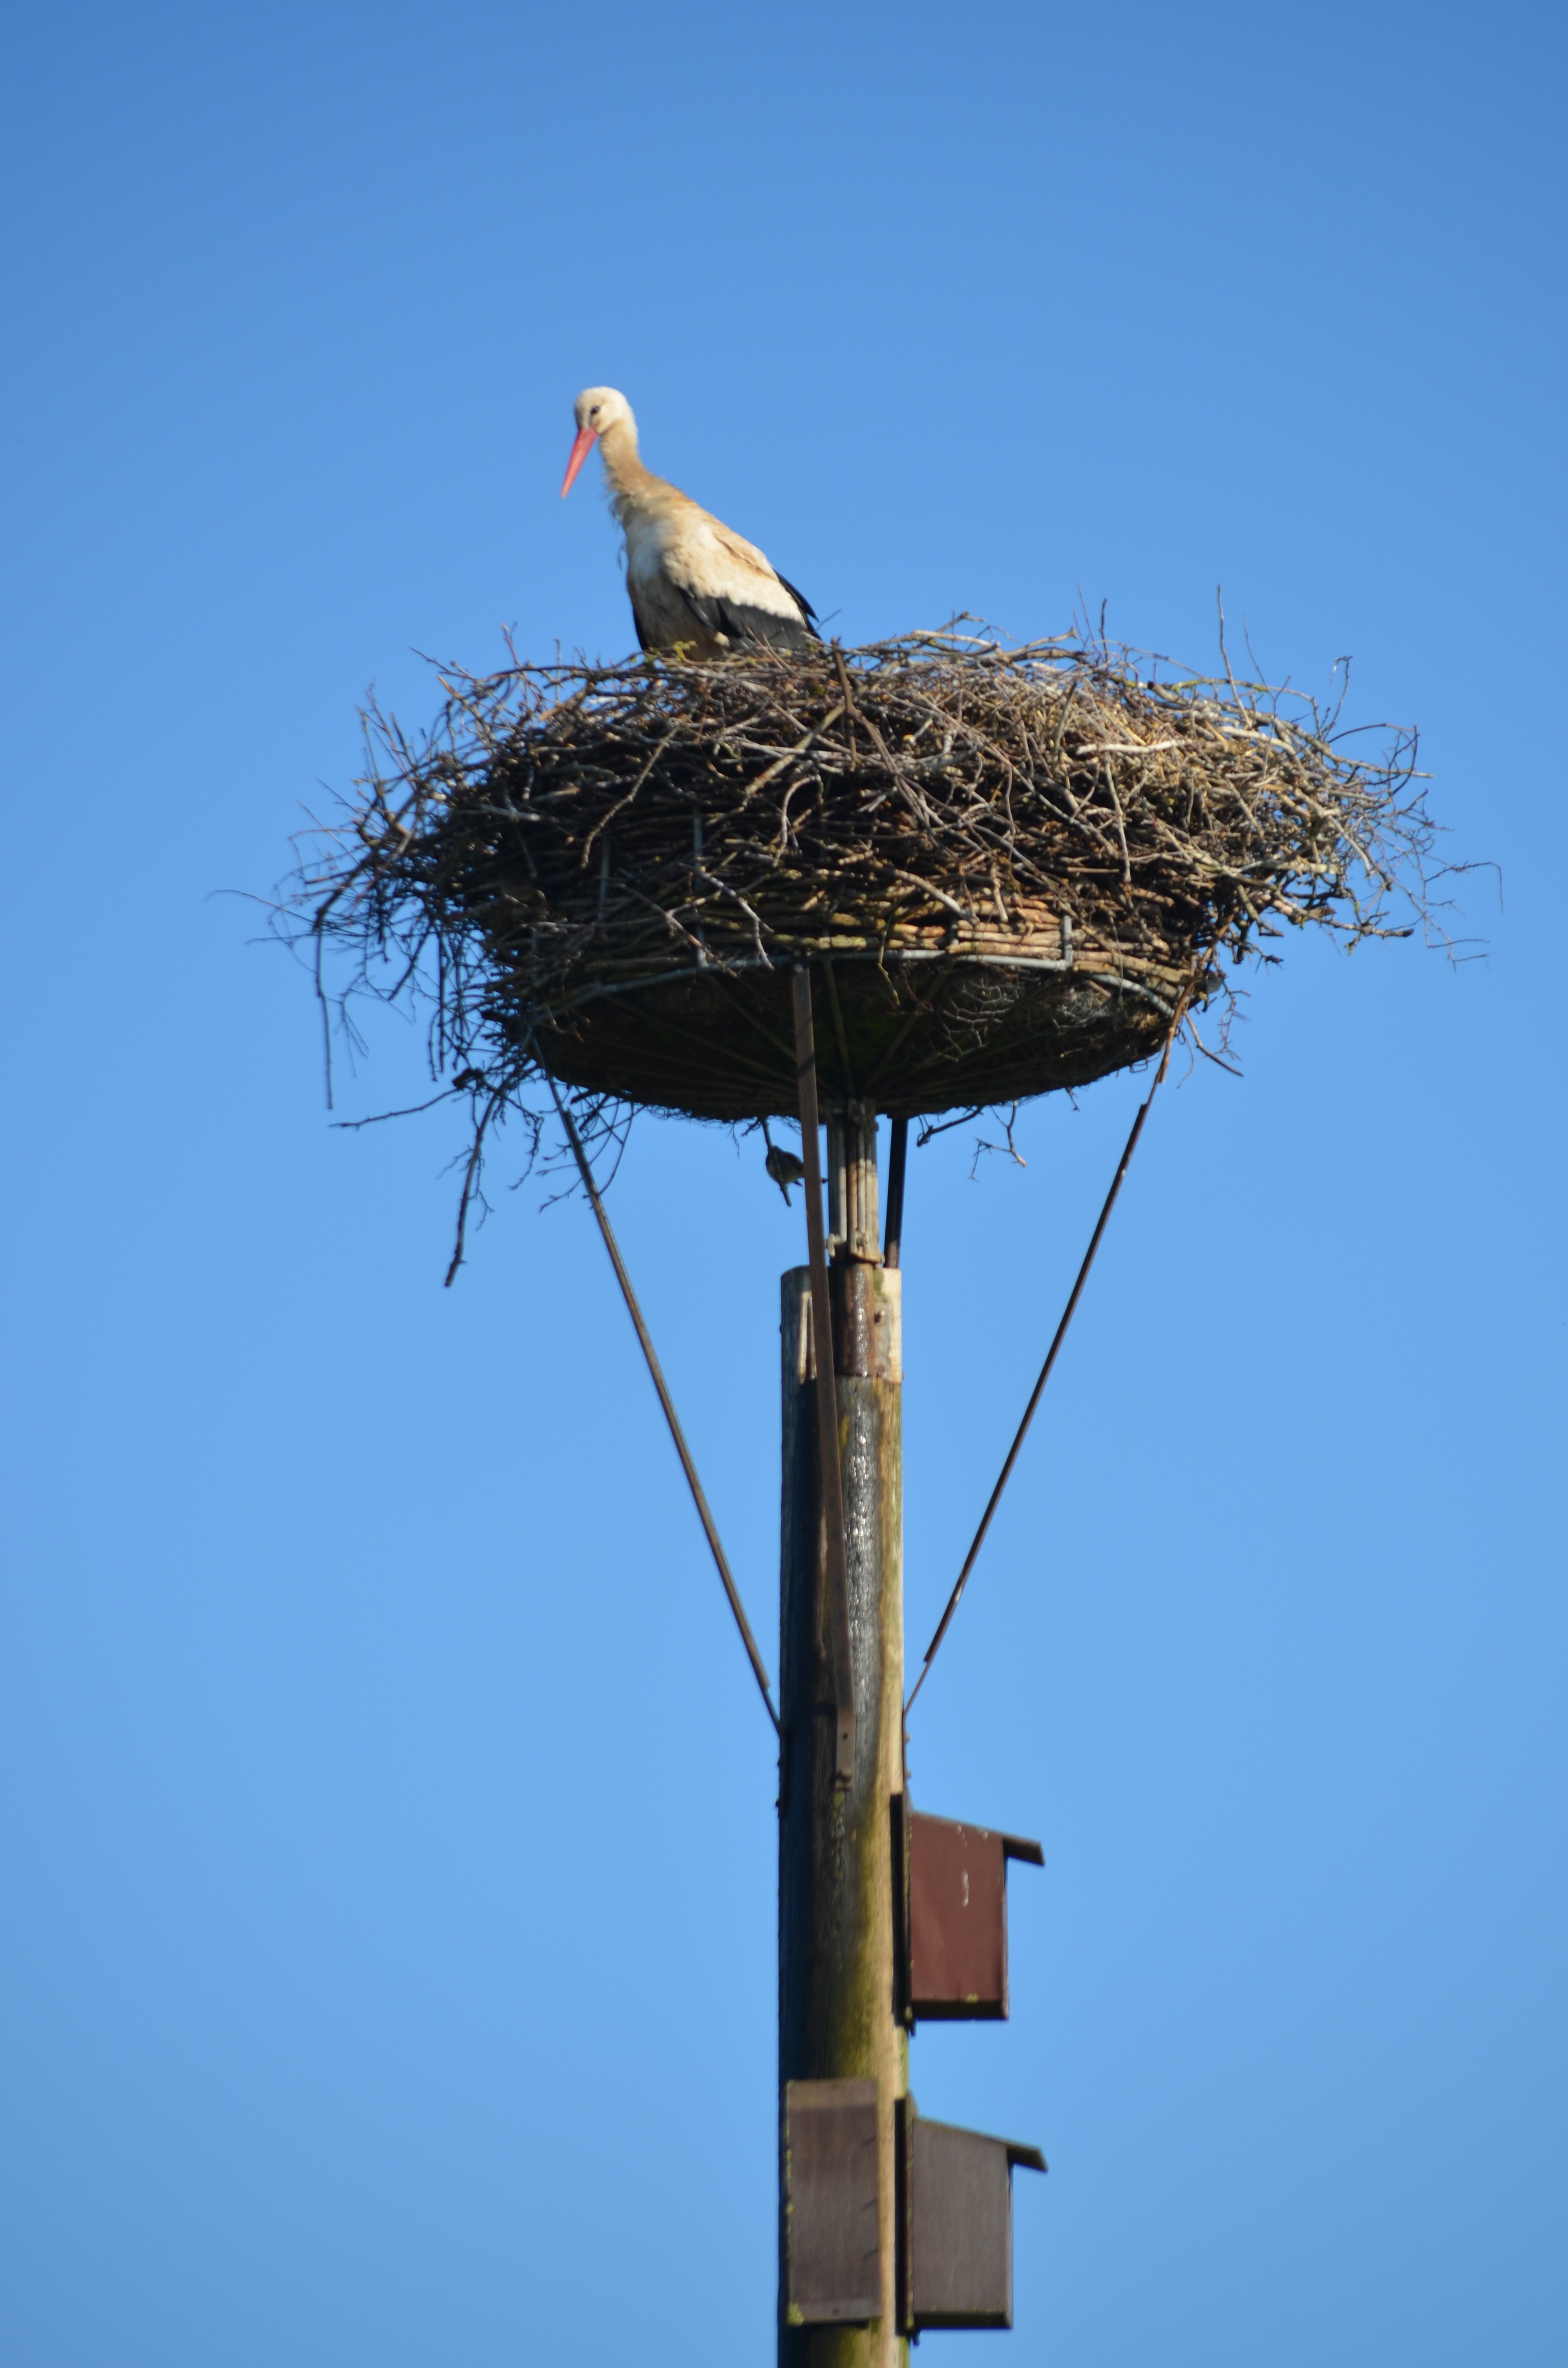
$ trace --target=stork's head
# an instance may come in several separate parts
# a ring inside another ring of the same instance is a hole
[[[621,427],[631,430],[635,438],[635,423],[631,408],[624,396],[613,388],[600,386],[585,389],[577,396],[574,408],[577,432],[561,490],[564,499],[596,439],[612,428]]]

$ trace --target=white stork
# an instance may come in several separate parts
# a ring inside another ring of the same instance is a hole
[[[639,456],[636,420],[625,397],[611,387],[585,389],[574,402],[576,433],[561,493],[564,499],[596,440],[599,445],[613,507],[625,533],[628,587],[640,643],[644,650],[673,652],[680,645],[694,658],[712,658],[749,645],[800,651],[815,639],[814,612],[803,596],[775,572],[763,553],[644,465]]]

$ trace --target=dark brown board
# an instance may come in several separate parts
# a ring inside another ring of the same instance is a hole
[[[790,2324],[866,2324],[881,2310],[879,2225],[877,2086],[872,2079],[790,2080],[786,2089],[787,2316]]]
[[[1006,1866],[1010,1856],[1043,1864],[1039,1845],[962,1823],[909,1811],[909,2001],[915,2019],[1006,2019],[1008,2009]]]
[[[903,2248],[901,2295],[905,2332],[932,2328],[1006,2328],[1012,2326],[1011,2169],[1016,2164],[1043,2171],[1047,2166],[1037,2149],[917,2116],[911,2100],[903,2100],[899,2157],[903,2185],[900,2216]]]

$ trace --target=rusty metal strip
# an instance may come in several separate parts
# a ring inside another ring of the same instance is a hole
[[[886,1212],[883,1228],[883,1264],[889,1269],[898,1269],[901,1259],[909,1121],[905,1117],[892,1121]]]
[[[791,975],[811,1281],[811,1304],[815,1365],[820,1486],[825,1528],[825,1627],[835,1707],[835,1782],[846,1787],[853,1780],[855,1717],[838,1416],[824,1220],[816,1065],[809,971],[801,964]]]
[[[767,1669],[751,1628],[644,1319],[574,1120],[551,1076],[547,1079],[642,1351],[716,1565],[766,1707],[777,1733],[780,1731]]]

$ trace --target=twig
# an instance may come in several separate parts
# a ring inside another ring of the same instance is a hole
[[[301,836],[300,871],[272,926],[307,962],[321,1017],[329,1099],[335,1036],[356,1050],[361,996],[426,1014],[435,1077],[479,1072],[504,1090],[500,1105],[476,1099],[460,1223],[478,1191],[483,1131],[504,1114],[547,1115],[544,1070],[564,1066],[604,1094],[734,1121],[794,1105],[778,971],[803,960],[834,963],[832,1028],[846,1084],[926,1119],[1010,1100],[1144,1057],[1185,979],[1217,1010],[1223,1054],[1234,964],[1276,957],[1280,923],[1312,923],[1347,946],[1420,926],[1449,944],[1413,732],[1355,738],[1331,703],[1234,677],[1220,599],[1221,675],[1185,673],[1085,632],[1010,648],[965,622],[868,646],[681,664],[510,666],[488,677],[443,666],[444,709],[423,738],[368,704],[366,768],[337,818]],[[949,983],[923,1000],[906,966],[930,961]],[[1085,985],[1098,981],[1108,1010],[1085,1019]],[[848,965],[870,958],[892,992]]]

